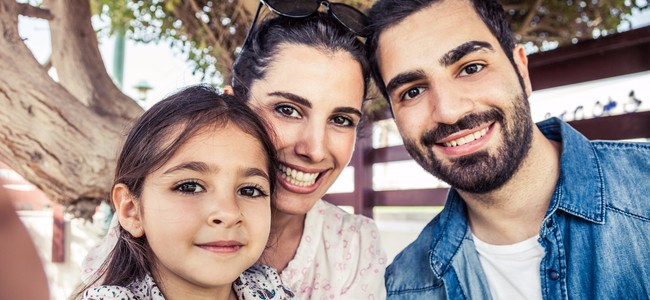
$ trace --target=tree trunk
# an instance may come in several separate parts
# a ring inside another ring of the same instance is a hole
[[[35,59],[18,34],[17,23],[17,4],[12,0],[0,0],[0,124],[0,159],[44,192],[52,200],[64,204],[89,203],[96,204],[98,200],[107,198],[111,185],[116,155],[132,119],[143,111],[134,101],[121,93],[107,76],[99,51],[95,33],[90,25],[89,1],[48,1],[53,17],[51,24],[53,47],[52,61],[62,83],[55,82]],[[79,212],[80,216],[89,217],[85,213],[93,214],[94,206],[81,205],[93,210],[88,212]]]

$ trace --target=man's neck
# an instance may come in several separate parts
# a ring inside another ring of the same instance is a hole
[[[502,187],[494,191],[484,194],[475,194],[459,191],[466,203],[468,208],[469,223],[474,235],[487,243],[499,245],[511,244],[525,240],[539,233],[540,225],[548,208],[560,171],[560,164],[561,144],[547,139],[538,128],[534,126],[532,144],[529,152],[519,168],[510,180]]]

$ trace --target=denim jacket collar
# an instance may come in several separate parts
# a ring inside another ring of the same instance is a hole
[[[429,252],[431,268],[436,276],[441,277],[445,273],[449,266],[453,257],[458,251],[463,241],[469,233],[469,227],[466,217],[467,215],[465,203],[455,189],[451,189],[448,196],[445,204],[445,208],[441,211],[439,218],[439,225],[434,228],[432,244]]]
[[[601,169],[593,147],[585,137],[562,121],[556,118],[552,118],[536,124],[544,135],[549,139],[562,142],[561,163],[561,171],[555,191],[545,217],[544,222],[558,209],[592,222],[600,224],[604,224],[604,182]],[[465,202],[455,189],[451,189],[444,207],[439,217],[439,224],[434,229],[432,242],[429,252],[431,268],[435,275],[441,278],[451,265],[452,260],[459,250],[464,240],[471,240],[471,234],[469,229]],[[582,170],[586,168],[595,169],[597,172]],[[598,201],[588,201],[593,199]]]
[[[593,146],[588,139],[567,124],[556,118],[552,118],[541,122],[536,125],[548,139],[562,142],[561,163],[561,173],[555,191],[545,218],[546,219],[557,209],[592,222],[599,224],[605,224],[605,188],[602,170]]]

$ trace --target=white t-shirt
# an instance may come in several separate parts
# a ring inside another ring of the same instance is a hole
[[[533,237],[524,241],[509,245],[494,245],[485,243],[472,234],[481,265],[487,278],[491,293],[493,299],[542,299],[541,290],[540,267],[540,263],[544,253],[544,249],[538,242],[539,234]]]
[[[281,274],[282,283],[293,291],[298,299],[386,299],[386,294],[384,283],[384,276],[386,265],[386,255],[381,247],[378,229],[373,220],[360,215],[352,215],[329,203],[319,200],[307,214],[305,221],[305,228],[295,256]]]

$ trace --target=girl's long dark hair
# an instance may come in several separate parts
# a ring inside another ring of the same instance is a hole
[[[244,132],[258,139],[267,157],[267,169],[270,181],[271,196],[275,190],[277,161],[274,146],[266,130],[267,126],[243,101],[232,96],[218,94],[214,88],[201,85],[186,88],[160,101],[144,113],[132,128],[126,139],[118,159],[115,173],[114,184],[125,184],[133,196],[140,199],[146,176],[164,165],[188,139],[202,129],[218,130],[229,124],[235,125]],[[154,274],[155,279],[154,255],[146,239],[146,234],[139,238],[134,237],[120,226],[118,242],[91,282],[85,286],[76,294],[75,298],[80,298],[84,291],[95,284],[125,286],[136,280],[142,280],[147,273]]]

